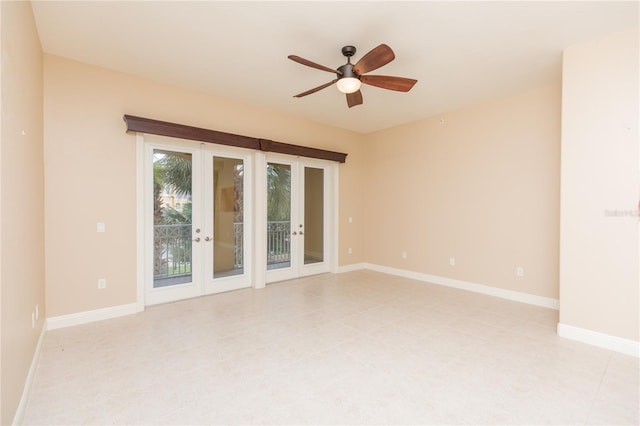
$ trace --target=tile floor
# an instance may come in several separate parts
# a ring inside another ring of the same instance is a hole
[[[23,421],[27,424],[410,424],[639,424],[639,359],[559,338],[555,333],[557,311],[368,271],[359,271],[337,275],[327,274],[268,286],[265,290],[244,290],[148,308],[141,314],[47,332]]]

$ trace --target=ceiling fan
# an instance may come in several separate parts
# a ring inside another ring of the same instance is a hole
[[[364,75],[392,61],[395,57],[393,50],[385,44],[381,44],[370,51],[354,64],[350,62],[357,49],[353,46],[346,46],[342,47],[342,53],[347,59],[347,63],[334,70],[295,55],[289,55],[288,58],[294,61],[307,66],[336,74],[337,78],[327,83],[296,95],[294,97],[299,98],[319,91],[336,83],[338,90],[346,94],[347,103],[350,108],[363,103],[363,98],[360,89],[361,83],[395,91],[408,92],[418,80],[400,77],[376,75]]]

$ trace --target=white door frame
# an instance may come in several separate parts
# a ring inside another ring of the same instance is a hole
[[[145,278],[143,288],[145,300],[145,304],[149,305],[169,302],[203,295],[203,281],[201,271],[203,267],[202,238],[202,212],[204,208],[202,158],[203,153],[200,145],[192,141],[182,141],[178,143],[172,143],[172,140],[161,137],[154,137],[152,141],[147,141],[144,145],[143,208],[145,221],[143,225],[144,241],[144,261],[143,265]],[[153,216],[153,192],[151,188],[154,179],[152,158],[155,150],[163,150],[191,154],[192,168],[192,224],[195,229],[192,232],[191,239],[198,238],[198,243],[192,243],[191,260],[191,276],[192,280],[190,283],[180,284],[157,288],[153,288],[153,275],[150,269],[153,264],[154,252],[149,248],[154,246],[154,224],[147,219]]]
[[[204,205],[203,232],[204,246],[203,250],[205,258],[213,259],[213,246],[215,239],[207,242],[206,238],[215,237],[213,232],[214,222],[213,216],[207,213],[213,212],[214,177],[213,158],[230,158],[243,160],[243,191],[243,258],[244,270],[242,275],[225,277],[213,278],[213,272],[203,270],[209,266],[213,266],[213,262],[202,261],[203,295],[213,294],[243,288],[251,287],[253,279],[253,255],[254,251],[253,222],[253,192],[254,192],[252,175],[254,170],[252,153],[244,149],[216,145],[216,149],[203,149],[203,156],[204,165],[203,169],[205,182],[203,186],[205,196]]]
[[[304,177],[305,167],[322,169],[324,182],[323,187],[324,196],[323,211],[324,226],[323,245],[323,261],[318,263],[306,265],[304,261],[304,239],[298,235],[292,236],[291,249],[291,266],[287,268],[271,270],[266,272],[266,282],[269,283],[327,272],[335,272],[337,268],[337,189],[336,185],[338,168],[336,162],[279,154],[267,154],[263,167],[255,173],[264,175],[263,188],[266,188],[266,163],[277,163],[291,165],[291,233],[300,233],[299,225],[304,219]],[[267,231],[266,200],[263,209],[265,215],[261,223],[264,227],[260,232],[265,239],[262,252],[265,252]],[[266,257],[261,265],[256,265],[256,268],[266,269]],[[335,246],[330,242],[336,242]]]
[[[323,261],[320,263],[304,264],[304,255],[301,260],[301,276],[306,276],[326,272],[335,272],[337,268],[337,242],[338,238],[337,229],[337,221],[338,215],[337,204],[338,200],[337,195],[337,188],[334,182],[337,178],[338,167],[336,162],[305,158],[301,160],[299,173],[303,178],[301,181],[304,186],[305,167],[318,168],[323,170],[323,190],[325,194],[323,206],[323,210],[324,226],[327,228],[323,236]],[[300,202],[304,207],[305,200],[303,196]],[[304,252],[304,244],[301,248],[303,254]],[[332,241],[336,243],[335,247],[332,245]]]
[[[265,168],[259,172],[265,176],[265,184],[264,188],[266,189],[267,173],[267,167],[268,163],[288,165],[290,169],[290,233],[297,232],[297,225],[299,222],[299,194],[300,190],[299,185],[299,158],[287,155],[269,153],[266,156]],[[290,263],[288,267],[266,271],[266,284],[295,278],[299,276],[298,255],[300,240],[297,236],[290,235]],[[265,242],[267,242],[268,228],[268,219],[265,214],[264,229],[261,231],[265,237]],[[267,249],[267,244],[259,248],[266,253]],[[267,270],[267,259],[261,267]],[[268,207],[267,201],[262,209],[266,211]]]
[[[266,247],[266,224],[267,220],[266,203],[266,191],[260,191],[256,188],[266,188],[266,165],[267,161],[265,153],[261,151],[256,151],[249,155],[253,158],[253,193],[251,197],[253,209],[253,223],[244,231],[253,234],[252,287],[256,289],[264,288],[266,284],[266,250],[256,250],[255,247]],[[145,227],[147,206],[145,200],[145,171],[147,167],[145,160],[145,144],[144,133],[137,132],[136,137],[136,299],[137,312],[145,311],[145,285],[147,281],[145,263],[146,250],[145,241]],[[330,272],[338,273],[338,259],[339,247],[338,234],[339,190],[339,168],[337,162],[328,162],[329,180],[327,187],[331,189],[330,206],[325,207],[326,212],[328,208],[327,224],[330,243],[327,247],[327,260]]]

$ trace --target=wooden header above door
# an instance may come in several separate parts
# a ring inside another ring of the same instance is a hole
[[[292,155],[304,157],[335,161],[345,163],[347,154],[331,151],[250,137],[190,126],[128,115],[124,115],[123,119],[127,126],[127,132],[138,132],[217,144]]]

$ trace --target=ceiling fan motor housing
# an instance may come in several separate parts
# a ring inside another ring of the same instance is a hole
[[[350,59],[356,52],[356,48],[353,46],[344,46],[342,49],[342,53],[348,60],[347,64],[345,64],[337,68],[338,72],[338,79],[347,78],[355,78],[360,79],[359,75],[353,71],[353,64],[351,64]]]
[[[355,78],[360,79],[360,75],[357,74],[353,69],[353,64],[349,63],[343,65],[336,69],[338,70],[337,74],[339,79],[346,78]]]

